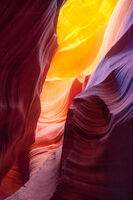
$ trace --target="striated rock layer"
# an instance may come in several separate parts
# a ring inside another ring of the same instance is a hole
[[[8,196],[11,196],[6,199],[49,200],[50,198],[61,200],[91,200],[95,199],[104,200],[127,200],[133,199],[131,187],[132,185],[132,147],[133,147],[131,134],[133,129],[132,120],[133,116],[132,105],[132,92],[133,88],[132,81],[132,54],[133,44],[132,37],[133,33],[132,26],[132,16],[133,4],[132,0],[120,0],[115,8],[107,28],[105,29],[106,26],[117,0],[112,1],[80,1],[74,0],[65,5],[61,13],[62,17],[62,23],[71,28],[66,35],[64,29],[61,30],[59,38],[59,47],[56,53],[62,52],[59,57],[54,57],[51,70],[44,85],[43,84],[52,57],[57,45],[55,30],[59,9],[63,1],[32,1],[17,2],[12,4],[8,2],[4,3],[1,9],[4,14],[8,10],[2,19],[5,20],[3,31],[10,29],[9,38],[5,35],[3,41],[1,41],[3,53],[3,67],[3,74],[1,82],[2,94],[7,103],[7,115],[5,110],[0,126],[1,128],[5,122],[4,131],[0,133],[1,141],[1,176],[2,182],[0,188],[0,200],[4,199]],[[95,8],[97,8],[98,13],[96,22],[92,17],[92,24],[86,17],[85,21],[81,19],[79,28],[77,29],[73,26],[74,20],[71,14],[78,11],[77,22],[80,17],[79,12],[76,8],[82,9],[93,10],[92,15],[87,15],[95,17]],[[90,78],[91,72],[95,69],[102,57],[103,59],[100,64]],[[73,76],[85,69],[82,75],[73,78]],[[65,131],[62,159],[61,159],[63,135]],[[90,38],[89,23],[92,27],[91,32],[94,37]],[[66,54],[66,49],[69,54],[71,59],[67,59]],[[57,65],[58,61],[64,61],[61,65]],[[95,52],[94,43],[98,47]],[[66,115],[70,105],[70,107],[66,121]],[[95,31],[95,21],[98,25]],[[79,53],[73,53],[77,48]],[[19,113],[22,115],[23,119],[19,118]],[[102,14],[102,20],[98,21]],[[64,41],[61,45],[61,37]],[[41,113],[40,110],[40,99],[41,101]],[[83,41],[88,41],[86,45]],[[33,144],[34,138],[35,131],[35,141]],[[79,94],[74,100],[72,99]],[[37,120],[40,112],[38,123]],[[96,30],[97,34],[93,34]],[[7,79],[3,77],[7,75]],[[10,168],[10,172],[6,173]],[[73,21],[73,23],[67,23]]]
[[[0,55],[1,59],[0,64],[0,137],[0,183],[15,161],[17,162],[22,171],[25,178],[24,183],[28,177],[27,156],[24,155],[28,153],[29,146],[34,142],[34,134],[38,118],[40,114],[40,95],[43,83],[45,79],[52,58],[57,46],[56,37],[56,25],[59,9],[63,1],[49,0],[45,1],[37,0],[33,1],[29,0],[23,1],[16,0],[12,2],[9,0],[5,1],[2,0],[0,8],[1,17],[0,22],[1,26],[0,37]]]
[[[133,161],[132,157],[133,151],[133,141],[132,137],[133,129],[133,54],[133,8],[123,32],[118,40],[105,56],[91,77],[84,92],[78,95],[73,101],[68,112],[65,128],[62,161],[59,183],[56,192],[51,200],[100,200],[133,200],[133,194],[132,188],[133,182]],[[133,6],[133,1],[130,5]]]

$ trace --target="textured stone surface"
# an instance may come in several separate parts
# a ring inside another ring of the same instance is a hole
[[[0,96],[1,94],[0,107],[1,116],[0,125],[0,174],[2,182],[0,188],[0,200],[4,199],[8,196],[11,196],[6,199],[17,200],[15,199],[24,200],[48,199],[57,200],[97,200],[133,200],[132,185],[133,176],[132,173],[133,164],[132,160],[133,104],[133,69],[132,63],[133,49],[133,17],[132,12],[133,8],[133,4],[132,0],[119,0],[107,27],[101,47],[89,69],[86,70],[87,76],[81,75],[75,78],[67,79],[47,79],[46,83],[43,85],[51,60],[57,46],[55,30],[59,11],[62,1],[26,1],[20,2],[16,0],[12,3],[4,0],[0,10],[4,14],[0,21],[3,27],[0,33],[1,57],[0,86]],[[94,73],[90,76],[89,74],[95,69],[101,58],[103,58]],[[64,132],[63,153],[61,158],[63,136]],[[40,98],[41,100],[41,114],[39,118],[40,110]],[[66,121],[66,116],[69,105],[70,107]],[[72,55],[73,60],[76,58]]]
[[[133,64],[132,60],[133,56],[133,13],[130,11],[130,16],[121,36],[114,46],[110,50],[103,59],[91,77],[84,92],[78,95],[73,101],[68,112],[65,128],[61,172],[57,189],[52,199],[53,200],[89,200],[87,199],[96,200],[119,200],[117,199],[126,200],[124,199],[132,200],[133,198],[132,186],[133,182],[133,174],[132,170],[133,166],[133,161],[132,157],[133,145],[132,135],[133,131]]]
[[[23,158],[28,150],[30,145],[34,142],[34,134],[37,122],[40,112],[40,95],[43,83],[50,65],[50,63],[57,46],[56,23],[59,10],[59,6],[63,1],[50,0],[44,1],[39,0],[31,1],[30,0],[22,1],[16,0],[12,2],[10,0],[4,1],[2,0],[0,8],[1,17],[0,22],[2,28],[0,32],[0,59],[1,57],[0,66],[0,141],[0,182],[16,160],[20,167],[21,168]],[[26,165],[26,159],[23,163],[23,172],[28,170],[25,165]]]

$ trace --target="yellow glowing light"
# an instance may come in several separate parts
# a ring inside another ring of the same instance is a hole
[[[64,5],[61,10],[59,16],[57,28],[58,42],[59,46],[55,55],[52,61],[50,69],[47,76],[47,79],[58,78],[71,78],[78,75],[88,67],[92,63],[96,56],[99,50],[102,43],[105,30],[109,21],[111,15],[118,0],[68,0]]]

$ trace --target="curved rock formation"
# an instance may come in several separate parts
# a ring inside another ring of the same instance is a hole
[[[27,152],[30,146],[34,141],[34,134],[38,118],[40,114],[40,95],[43,83],[50,65],[51,60],[57,47],[56,37],[56,24],[60,5],[62,4],[63,0],[58,1],[54,0],[40,1],[42,0],[29,1],[31,0],[22,1],[16,0],[12,2],[7,0],[8,1],[1,1],[0,11],[1,15],[0,23],[2,28],[0,32],[0,48],[1,46],[0,55],[1,59],[0,76],[0,152],[0,183],[4,177],[16,160],[21,166],[20,157],[25,157],[25,152]],[[23,172],[27,171],[26,167]],[[23,165],[25,165],[24,161]]]
[[[59,172],[60,165],[60,161],[62,150],[62,143],[64,132],[64,125],[66,118],[66,114],[72,100],[85,86],[87,82],[86,81],[83,85],[81,77],[77,77],[71,84],[69,88],[63,95],[59,96],[59,100],[58,98],[53,100],[53,96],[51,96],[51,92],[44,90],[49,86],[45,86],[48,84],[44,84],[45,87],[43,89],[47,97],[44,96],[42,90],[42,101],[44,101],[44,104],[42,104],[42,109],[40,117],[38,123],[36,132],[35,143],[31,147],[29,155],[30,161],[30,177],[26,184],[18,190],[15,194],[11,195],[8,199],[17,199],[15,198],[24,199],[27,197],[27,199],[35,199],[39,198],[41,200],[45,199],[46,200],[51,198],[56,189]],[[6,179],[4,184],[3,182],[3,191],[9,191],[9,189],[4,189],[9,187]],[[15,185],[19,180],[20,182],[20,177],[16,177],[15,183],[10,182],[10,187]],[[52,102],[51,107],[46,100],[48,97],[48,102]],[[10,176],[10,181],[13,181],[13,180]],[[12,194],[15,190],[9,193]],[[45,113],[45,109],[48,111]],[[89,77],[85,78],[88,80]],[[56,85],[57,87],[57,80]],[[62,85],[62,80],[61,83]]]
[[[133,42],[132,38],[133,32],[132,18],[133,4],[132,0],[120,0],[115,8],[112,16],[108,24],[109,19],[117,0],[111,1],[87,1],[89,0],[81,1],[73,0],[68,2],[61,11],[62,21],[61,31],[58,39],[59,47],[53,60],[45,84],[43,85],[51,60],[57,46],[55,29],[58,17],[59,9],[62,4],[62,0],[44,1],[36,0],[32,3],[30,0],[21,2],[16,0],[12,5],[9,1],[3,2],[3,7],[0,8],[4,14],[0,21],[4,23],[0,43],[2,47],[1,53],[3,57],[0,78],[1,76],[1,93],[2,97],[0,103],[2,112],[0,124],[0,146],[2,150],[0,153],[0,173],[2,182],[0,188],[0,200],[4,199],[9,196],[7,199],[13,200],[17,199],[26,200],[45,200],[53,199],[62,200],[97,200],[132,200],[132,169],[133,165],[132,158],[132,135],[133,125],[132,92],[133,88],[132,71]],[[91,14],[85,13],[81,18],[86,15],[89,17],[80,21],[76,18],[74,19],[81,23],[76,30],[73,23],[68,23],[74,15],[71,13],[77,12],[76,8],[84,13],[84,10],[89,10]],[[62,28],[64,22],[66,29],[66,35],[60,35],[65,33]],[[62,148],[62,144],[64,132],[63,153],[61,159]],[[83,74],[76,77],[75,76],[83,70]],[[5,34],[9,31],[9,37]],[[90,76],[96,67],[95,72]],[[97,16],[95,21],[95,12]],[[91,20],[87,19],[92,16]],[[96,30],[94,28],[97,23]]]
[[[133,198],[132,186],[133,182],[133,174],[132,170],[133,166],[132,152],[133,148],[133,142],[132,138],[133,128],[133,64],[132,60],[133,54],[133,2],[131,2],[131,12],[124,30],[119,39],[103,59],[91,77],[84,92],[80,94],[74,99],[72,104],[69,109],[65,128],[61,172],[57,189],[51,200],[89,200],[87,199],[96,200],[126,200],[124,199],[132,200]]]

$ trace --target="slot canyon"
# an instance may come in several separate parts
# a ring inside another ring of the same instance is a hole
[[[133,0],[12,0],[0,0],[0,11],[1,15],[0,22],[1,27],[0,32],[0,200],[114,200],[133,200],[133,163],[132,156],[133,142],[132,138],[133,130],[133,12]]]

